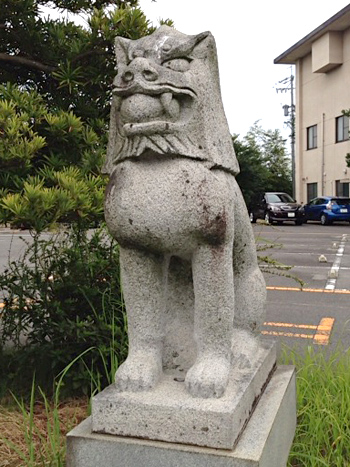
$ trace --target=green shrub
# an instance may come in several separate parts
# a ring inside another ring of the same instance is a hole
[[[9,83],[0,86],[0,222],[18,228],[27,228],[37,232],[41,232],[59,223],[80,223],[90,227],[103,219],[103,199],[106,181],[100,174],[106,143],[106,127],[102,121],[95,123],[95,129],[71,111],[66,112],[59,110],[52,111],[41,95],[33,90],[24,90],[17,86]]]
[[[126,324],[119,277],[119,268],[118,247],[104,229],[88,232],[72,227],[68,231],[46,238],[34,236],[33,242],[27,242],[26,250],[20,260],[10,263],[7,270],[0,275],[0,287],[5,297],[2,321],[2,344],[9,343],[0,355],[0,372],[8,376],[6,386],[11,385],[11,389],[29,389],[35,371],[37,383],[46,391],[52,390],[54,378],[71,362],[84,353],[76,362],[69,378],[65,378],[65,394],[91,393],[91,381],[100,387],[111,382],[110,369],[115,370],[119,362],[126,358],[127,348]]]

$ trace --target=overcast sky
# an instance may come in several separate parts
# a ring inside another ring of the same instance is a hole
[[[282,86],[277,83],[291,74],[291,66],[273,64],[274,59],[347,5],[346,1],[295,0],[287,2],[276,0],[263,1],[259,0],[249,1],[217,0],[213,1],[197,0],[140,0],[141,8],[149,19],[156,25],[159,18],[171,18],[175,23],[176,29],[187,34],[194,34],[208,30],[215,36],[218,52],[222,94],[226,114],[231,132],[244,136],[257,119],[265,129],[280,129],[286,137],[290,134],[285,126],[282,105],[290,103],[290,94],[277,94],[275,88]]]
[[[295,69],[288,65],[274,65],[273,60],[289,48],[347,5],[347,1],[337,0],[328,1],[312,0],[296,0],[285,2],[278,0],[255,0],[251,1],[217,0],[140,0],[140,7],[155,26],[159,19],[173,19],[176,29],[187,34],[196,34],[208,30],[214,35],[218,52],[221,86],[223,102],[231,133],[245,136],[251,126],[258,120],[264,129],[280,129],[285,139],[291,134],[285,123],[282,106],[290,103],[290,93],[277,93],[275,88],[283,86],[278,82],[290,76]],[[56,17],[50,10],[45,8],[45,12]]]

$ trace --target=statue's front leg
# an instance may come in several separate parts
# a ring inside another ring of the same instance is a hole
[[[258,264],[255,239],[253,231],[242,194],[237,184],[236,180],[233,180],[236,196],[234,205],[235,213],[234,217],[235,221],[234,254],[233,259],[234,280],[236,293],[235,298],[235,309],[234,326],[242,330],[244,329],[254,335],[258,334],[265,319],[266,287],[264,278]],[[238,344],[242,351],[244,345]]]
[[[193,396],[206,398],[213,397],[221,397],[227,387],[231,364],[231,346],[233,323],[234,296],[232,260],[232,240],[225,244],[217,246],[203,245],[198,248],[193,257],[192,263],[195,300],[195,338],[197,345],[197,359],[186,375],[185,383],[188,390]]]
[[[127,359],[118,369],[116,373],[116,387],[121,391],[139,391],[152,389],[160,379],[162,372],[162,353],[164,329],[165,290],[167,272],[166,261],[162,255],[156,255],[138,250],[120,247],[121,278],[128,320],[129,351]]]

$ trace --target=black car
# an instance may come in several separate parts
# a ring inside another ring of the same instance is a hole
[[[297,225],[302,225],[303,221],[304,212],[300,205],[289,195],[287,193],[279,192],[266,192],[260,194],[253,199],[249,207],[250,222],[255,223],[257,219],[264,219],[268,224],[272,224],[274,222],[281,224],[286,221],[292,221]]]

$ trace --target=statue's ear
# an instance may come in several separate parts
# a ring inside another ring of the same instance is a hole
[[[117,64],[121,64],[126,65],[128,62],[128,57],[129,45],[131,41],[132,40],[121,37],[116,37],[115,42],[115,48]]]
[[[212,37],[211,33],[208,31],[204,31],[206,32],[203,32],[193,36],[191,36],[190,41],[190,42],[192,46],[192,50],[205,39],[208,37]]]
[[[188,57],[192,55],[197,47],[203,43],[205,39],[213,37],[210,32],[206,31],[196,35],[187,36],[187,40],[182,41],[175,47],[171,49],[168,53],[172,58],[181,57]]]
[[[205,56],[205,49],[209,48],[212,49],[215,44],[215,40],[212,34],[208,31],[199,34],[195,36],[191,36],[191,40],[193,44],[192,50],[191,52],[191,56],[199,58],[203,56],[203,52]]]

